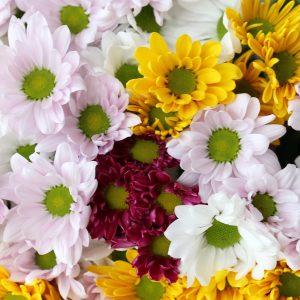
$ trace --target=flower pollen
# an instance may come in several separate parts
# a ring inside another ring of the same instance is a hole
[[[106,188],[104,192],[104,196],[108,205],[110,209],[122,211],[126,210],[128,207],[127,201],[128,193],[123,186],[116,186],[112,184],[109,184]]]

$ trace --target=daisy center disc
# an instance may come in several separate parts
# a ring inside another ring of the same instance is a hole
[[[273,70],[275,71],[277,79],[281,85],[287,82],[290,78],[294,76],[295,72],[297,69],[297,64],[295,59],[293,55],[286,51],[278,53],[273,55],[275,56],[274,57],[280,60],[273,66]]]
[[[221,128],[212,132],[212,133],[208,141],[208,157],[218,163],[233,162],[237,157],[241,148],[240,138],[237,132],[233,130],[226,128]]]
[[[22,85],[22,90],[27,97],[27,99],[36,101],[38,100],[42,100],[50,96],[52,93],[56,83],[55,82],[55,77],[50,70],[48,70],[44,68],[36,68],[30,72],[24,77]]]
[[[133,64],[125,63],[121,65],[115,73],[115,77],[122,83],[125,88],[126,86],[126,84],[129,80],[138,78],[142,77],[138,70],[138,66],[135,64]]]
[[[166,119],[170,117],[174,117],[175,115],[176,114],[171,112],[167,113],[164,113],[162,110],[162,109],[156,107],[152,107],[149,113],[149,120],[152,125],[157,119],[158,119],[163,127],[167,130],[171,129],[172,127],[167,123]]]
[[[239,242],[239,241],[241,237],[239,233],[238,228],[237,226],[225,224],[216,220],[214,220],[212,226],[205,232],[205,236],[208,244],[217,248],[221,248],[222,249],[233,246],[234,245]]]
[[[168,257],[168,252],[170,244],[170,242],[164,235],[155,237],[153,241],[152,240],[151,249],[153,254],[159,256]]]
[[[55,267],[57,263],[56,260],[56,256],[54,252],[54,250],[43,255],[41,255],[37,253],[35,255],[35,262],[38,267],[43,270],[47,270],[51,269]]]
[[[131,152],[133,159],[143,163],[151,164],[153,160],[159,158],[159,146],[156,142],[149,140],[139,139],[141,140],[137,140],[131,149]]]
[[[27,298],[21,295],[12,295],[12,293],[8,293],[3,299],[4,300],[27,300]]]
[[[224,36],[228,31],[224,25],[223,20],[224,12],[221,17],[219,19],[217,25],[217,35],[219,40],[223,40],[222,39]]]
[[[174,211],[175,207],[182,204],[181,198],[173,193],[163,192],[155,199],[159,206],[163,208],[165,210],[166,214],[170,215],[170,214],[174,213]]]
[[[144,6],[141,11],[135,18],[137,24],[142,30],[150,33],[153,32],[160,32],[161,27],[156,21],[153,9],[151,5],[146,5],[148,6]]]
[[[116,186],[112,184],[109,184],[106,188],[104,192],[104,196],[108,205],[110,209],[121,211],[127,210],[128,206],[127,201],[128,193],[123,186]]]
[[[82,31],[88,27],[89,21],[89,17],[86,13],[86,12],[82,6],[75,6],[67,5],[69,6],[64,6],[60,11],[60,20],[63,25],[67,25],[71,33],[76,34],[80,33]]]
[[[35,152],[35,148],[37,144],[30,145],[29,143],[29,145],[21,146],[19,146],[16,150],[16,152],[23,156],[25,158],[29,161],[30,161],[29,157],[31,157],[29,156]]]
[[[79,128],[87,138],[91,138],[95,135],[104,133],[109,129],[110,125],[110,120],[107,114],[105,113],[100,105],[91,105],[86,107],[83,111],[82,110],[78,119],[79,121],[78,126]]]
[[[175,69],[169,73],[168,78],[168,86],[169,88],[172,92],[173,93],[178,96],[182,94],[188,94],[192,92],[196,89],[196,81],[194,73],[190,70],[183,68],[177,68],[179,69]]]
[[[55,217],[62,217],[70,213],[71,209],[71,204],[74,202],[72,197],[67,187],[60,185],[62,186],[56,186],[47,191],[45,194],[44,205],[45,203],[46,208],[50,214]]]
[[[151,281],[151,280],[146,277],[148,276],[143,276],[140,281],[138,285],[136,287],[136,293],[140,300],[158,300],[162,299],[162,297],[165,291],[165,288],[158,282]]]
[[[270,216],[274,216],[276,212],[276,204],[272,196],[268,195],[267,193],[261,194],[262,193],[257,193],[252,199],[252,205],[258,209],[262,214],[264,219],[263,220],[263,221],[267,221],[267,220]]]
[[[250,27],[249,32],[255,37],[259,31],[261,31],[265,34],[269,33],[270,32],[274,32],[275,30],[274,26],[269,22],[263,19],[259,18],[255,18],[248,21],[248,27]]]
[[[280,280],[281,284],[278,288],[279,288],[280,296],[289,297],[296,297],[300,296],[300,277],[296,276],[296,275],[291,273],[285,272],[280,276]]]

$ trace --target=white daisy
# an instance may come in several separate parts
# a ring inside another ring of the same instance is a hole
[[[220,58],[220,62],[231,60],[234,56],[235,53],[241,52],[241,46],[239,41],[232,31],[226,15],[224,12],[227,7],[231,7],[238,10],[240,4],[240,0],[177,0],[168,14],[164,25],[161,32],[162,34],[170,45],[174,45],[178,37],[183,34],[187,34],[191,36],[193,40],[207,41],[208,40],[219,40],[222,45],[222,52]]]
[[[258,279],[262,277],[265,270],[272,270],[276,265],[277,257],[279,250],[279,245],[277,241],[268,231],[265,226],[252,220],[247,212],[245,200],[236,195],[230,198],[222,193],[218,193],[211,196],[208,200],[208,205],[184,206],[176,206],[175,213],[178,219],[169,226],[165,232],[165,236],[171,241],[169,249],[169,253],[172,257],[181,259],[181,274],[187,275],[190,286],[196,277],[202,285],[208,285],[212,276],[218,271],[226,269],[230,269],[237,273],[237,279],[245,276],[248,272],[252,270],[252,276]]]

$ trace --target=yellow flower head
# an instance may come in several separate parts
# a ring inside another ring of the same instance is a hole
[[[141,278],[137,275],[137,270],[130,264],[137,255],[137,251],[133,250],[127,250],[127,258],[129,262],[121,261],[117,261],[111,266],[98,266],[94,265],[89,267],[88,270],[99,275],[99,276],[96,280],[96,285],[103,290],[106,296],[114,300],[141,300],[139,299],[148,300],[174,300],[182,292],[181,283],[168,284],[166,280],[154,281],[145,276]]]
[[[293,271],[288,267],[284,261],[280,261],[275,269],[270,271],[266,271],[264,277],[260,280],[256,280],[252,279],[244,291],[250,297],[246,299],[257,300],[300,300],[300,271]]]
[[[295,1],[289,1],[287,4],[285,0],[271,1],[273,0],[242,0],[241,7],[241,14],[231,8],[227,8],[226,13],[228,18],[231,22],[235,34],[240,40],[242,44],[247,45],[250,36],[255,38],[258,32],[265,34],[272,32],[276,32],[278,33],[288,27],[293,28],[297,27],[300,21],[300,7],[298,6],[294,7]]]
[[[2,267],[0,267],[0,299],[7,300],[60,300],[61,298],[55,288],[51,284],[44,280],[35,280],[29,284],[21,284],[9,280],[10,273]]]
[[[150,34],[150,48],[141,47],[136,50],[135,56],[139,64],[139,72],[145,77],[131,80],[127,84],[127,88],[135,93],[143,96],[151,94],[158,100],[156,107],[161,108],[164,113],[177,112],[177,116],[182,120],[191,119],[199,109],[214,106],[220,103],[226,104],[233,100],[235,96],[232,91],[235,87],[235,80],[240,79],[242,75],[238,67],[230,63],[218,64],[218,60],[221,50],[220,42],[210,41],[202,45],[199,41],[193,42],[189,36],[185,35],[180,36],[176,43],[176,53],[171,52],[162,36],[157,33]]]
[[[177,112],[164,113],[161,108],[155,106],[160,102],[152,95],[142,96],[136,94],[132,94],[130,98],[130,103],[127,107],[127,111],[131,111],[140,116],[142,122],[132,128],[134,134],[141,135],[149,132],[153,132],[158,135],[163,139],[170,136],[174,138],[177,138],[182,130],[189,125],[191,121],[190,119],[182,120],[179,118]]]
[[[215,275],[211,280],[208,286],[201,286],[199,282],[195,281],[191,288],[186,288],[178,300],[231,300],[243,300],[244,298],[242,293],[242,289],[248,284],[249,278],[247,277],[237,280],[235,278],[237,274],[232,272],[226,271],[218,271]]]
[[[273,113],[279,118],[287,118],[288,114],[288,101],[294,99],[296,94],[294,86],[295,83],[300,81],[300,43],[299,45],[300,33],[298,29],[296,30],[284,31],[280,34],[270,34],[266,36],[262,34],[258,34],[256,38],[250,37],[249,40],[249,45],[252,50],[259,58],[253,62],[253,66],[258,70],[265,73],[265,77],[261,79],[263,89],[262,100],[265,104],[271,102],[272,104]]]

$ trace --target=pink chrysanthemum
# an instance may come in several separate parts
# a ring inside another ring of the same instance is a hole
[[[0,3],[0,36],[2,36],[6,34],[7,32],[9,21],[13,13],[15,6],[15,1],[13,0],[2,0]]]
[[[226,106],[220,106],[215,109],[199,113],[194,119],[189,130],[183,132],[179,138],[169,141],[167,145],[169,154],[176,158],[180,159],[180,166],[185,171],[182,176],[184,182],[190,185],[195,184],[195,180],[201,186],[207,184],[211,184],[212,181],[222,181],[229,177],[237,177],[245,175],[250,164],[252,166],[261,162],[268,164],[269,155],[268,152],[269,144],[283,135],[286,131],[283,125],[269,124],[276,117],[273,115],[259,117],[260,105],[257,98],[252,98],[246,94],[239,94],[235,101]]]
[[[124,230],[128,224],[129,220],[128,203],[128,199],[130,196],[130,185],[125,181],[124,174],[125,169],[119,163],[114,161],[110,156],[104,156],[102,155],[97,157],[96,175],[98,182],[98,187],[92,198],[90,205],[92,210],[88,227],[89,232],[92,238],[102,239],[103,238],[110,242],[114,240],[122,239],[125,237]]]
[[[122,140],[132,135],[131,127],[137,125],[140,121],[139,117],[134,114],[125,111],[129,101],[128,96],[125,92],[120,82],[113,77],[106,75],[101,75],[95,76],[89,75],[85,77],[86,90],[74,94],[74,98],[69,102],[70,113],[66,118],[66,124],[62,131],[66,134],[67,138],[77,147],[80,154],[93,160],[99,154],[104,154],[108,152],[113,148],[114,142]]]
[[[173,168],[178,166],[179,164],[178,160],[170,156],[167,152],[166,143],[154,134],[148,132],[148,134],[137,136],[134,135],[119,142],[116,142],[114,147],[109,154],[117,161],[123,165],[131,164],[137,168],[143,169],[147,167],[156,168],[162,170],[166,168]]]
[[[86,48],[88,44],[98,41],[104,31],[111,29],[117,25],[117,21],[113,17],[112,13],[105,9],[103,1],[95,0],[38,0],[40,1],[32,0],[26,0],[26,8],[41,11],[47,20],[51,29],[54,30],[62,25],[67,25],[72,35],[72,47],[83,49]]]
[[[30,162],[18,154],[13,155],[11,162],[12,173],[10,177],[10,185],[13,191],[12,195],[8,200],[13,201],[16,205],[10,212],[4,230],[4,241],[9,242],[16,242],[22,240],[29,240],[37,251],[41,254],[45,254],[53,250],[58,260],[65,264],[72,265],[76,264],[81,256],[82,248],[88,246],[89,242],[89,235],[86,228],[89,220],[90,212],[89,201],[95,190],[97,185],[95,178],[95,162],[79,159],[77,155],[68,144],[60,144],[57,149],[53,162],[36,154],[30,156],[31,162]]]
[[[83,89],[83,84],[81,78],[75,73],[79,64],[79,56],[77,52],[68,52],[69,44],[71,39],[69,30],[64,26],[57,28],[53,34],[49,30],[46,20],[41,14],[37,12],[29,17],[26,24],[14,17],[11,20],[8,33],[9,47],[5,46],[0,47],[1,74],[0,78],[1,98],[1,113],[10,115],[11,126],[19,125],[23,130],[32,132],[38,128],[43,134],[55,133],[61,129],[65,118],[62,106],[69,102],[71,93]]]

